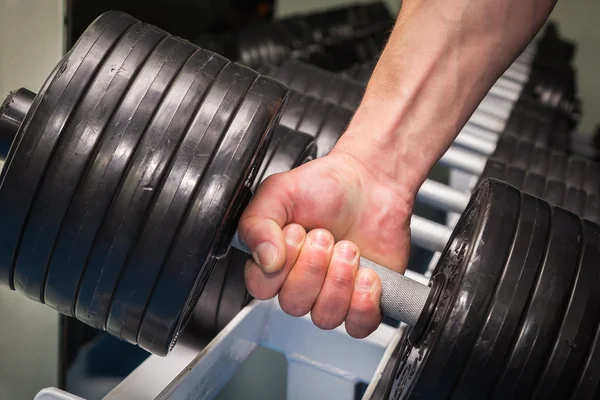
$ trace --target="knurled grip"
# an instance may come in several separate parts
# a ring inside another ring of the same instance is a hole
[[[377,273],[381,281],[382,287],[382,292],[380,302],[380,307],[383,314],[396,320],[414,326],[419,318],[428,298],[431,288],[392,270],[361,257],[360,262],[360,268],[367,268],[372,270]],[[231,243],[232,247],[236,248],[251,255],[250,249],[240,239],[237,232]]]

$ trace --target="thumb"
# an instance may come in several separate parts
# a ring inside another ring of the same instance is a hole
[[[292,200],[290,191],[286,190],[286,173],[271,176],[264,181],[240,218],[239,229],[240,237],[252,252],[253,259],[265,273],[273,273],[278,271],[284,266],[286,259],[286,246],[284,237],[283,228],[289,223],[288,212],[291,208]]]

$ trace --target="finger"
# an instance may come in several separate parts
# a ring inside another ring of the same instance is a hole
[[[267,178],[261,185],[255,196],[245,210],[240,219],[239,228],[240,237],[251,250],[253,259],[262,270],[267,273],[273,273],[279,270],[284,266],[286,258],[285,252],[286,246],[282,228],[288,223],[288,208],[291,201],[290,191],[286,190],[289,180],[279,174]]]
[[[319,229],[309,232],[308,234],[297,261],[288,275],[283,285],[279,294],[279,301],[283,311],[290,315],[298,317],[305,315],[311,310],[318,296],[326,276],[332,253],[334,240],[332,234],[325,230]]]
[[[348,334],[353,337],[361,339],[371,334],[379,326],[381,319],[380,305],[381,291],[381,281],[375,272],[369,269],[363,268],[358,271],[349,311],[347,315],[345,324]]]
[[[335,244],[332,259],[330,263],[324,283],[317,299],[311,311],[311,317],[314,324],[321,329],[333,329],[341,325],[345,318],[349,310],[353,292],[355,279],[359,264],[359,253],[357,248],[352,242],[342,241]]]
[[[303,227],[297,224],[292,224],[285,227],[283,231],[286,244],[286,259],[284,267],[279,271],[272,273],[266,273],[251,259],[246,263],[245,276],[247,289],[254,298],[261,300],[266,300],[276,296],[293,266],[296,262],[306,238],[306,232]]]

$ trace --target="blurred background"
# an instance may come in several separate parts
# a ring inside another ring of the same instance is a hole
[[[344,0],[108,0],[101,1],[78,0],[0,0],[0,92],[3,96],[11,90],[21,87],[37,90],[58,61],[90,23],[102,12],[112,9],[122,10],[177,35],[192,40],[208,32],[227,31],[260,21],[347,4]],[[32,399],[40,389],[53,386],[62,388],[91,400],[100,398],[119,382],[148,356],[144,351],[92,330],[72,319],[64,318],[49,308],[0,287],[0,400]],[[575,63],[578,72],[579,92],[584,107],[582,120],[579,127],[583,135],[591,135],[594,131],[600,109],[600,80],[597,76],[600,63],[600,30],[597,26],[600,4],[597,0],[572,0],[559,2],[550,18],[558,23],[562,34],[578,45]],[[257,392],[255,399],[282,398],[285,392],[285,360],[265,350],[253,355],[255,365],[270,366],[262,368],[247,367],[236,379],[258,382],[261,378],[270,381],[268,394]],[[234,382],[222,393],[222,398],[238,398]],[[386,4],[392,13],[397,13],[401,4],[396,0],[387,0]],[[252,394],[246,393],[243,398],[254,398]]]

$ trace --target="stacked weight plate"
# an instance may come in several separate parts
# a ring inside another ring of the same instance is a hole
[[[219,35],[210,34],[199,37],[195,41],[199,46],[213,50],[231,59],[238,60],[245,65],[257,69],[270,64],[278,64],[288,58],[296,58],[333,70],[343,69],[355,63],[370,61],[376,57],[381,50],[386,37],[393,24],[393,18],[383,3],[377,2],[336,8],[305,15],[297,15],[266,23],[245,27],[234,33],[230,32]]]
[[[196,305],[189,324],[189,329],[195,335],[205,338],[212,338],[226,326],[248,303],[252,298],[245,286],[244,266],[249,257],[245,252],[231,248],[226,256],[219,260]],[[272,175],[282,172],[288,171],[314,159],[317,157],[317,147],[312,136],[301,132],[295,131],[280,124],[276,129],[270,142],[265,156],[257,174],[253,188],[254,192],[262,181]]]
[[[567,399],[589,399],[598,397],[598,333],[600,318],[600,297],[596,288],[600,281],[597,266],[600,261],[600,226],[524,193],[496,180],[485,180],[478,189],[460,219],[433,275],[445,276],[446,283],[435,310],[421,336],[410,335],[399,346],[397,360],[388,393],[390,399]]]
[[[17,131],[4,124],[2,137],[14,137],[0,179],[0,214],[4,223],[0,235],[0,282],[37,301],[156,354],[166,355],[174,344],[219,257],[226,252],[237,224],[237,220],[247,201],[287,96],[287,87],[252,70],[139,21],[124,13],[108,12],[94,21],[55,69],[29,107]]]

